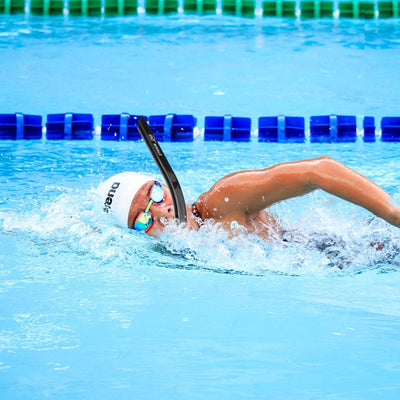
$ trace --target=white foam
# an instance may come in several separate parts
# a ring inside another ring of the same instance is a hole
[[[332,199],[324,197],[311,199],[311,207],[304,199],[274,208],[284,225],[294,231],[301,243],[278,240],[269,244],[253,235],[247,234],[244,228],[238,225],[236,229],[237,235],[232,237],[218,225],[208,220],[197,233],[170,223],[159,241],[144,234],[118,227],[108,215],[101,212],[100,200],[93,191],[69,191],[61,194],[53,201],[44,204],[35,211],[23,212],[0,212],[0,230],[4,233],[24,237],[38,248],[50,252],[71,252],[95,259],[118,264],[128,263],[143,266],[152,265],[209,270],[215,272],[257,274],[265,275],[269,273],[304,274],[339,273],[341,268],[352,273],[372,268],[399,268],[400,231],[377,218],[370,220],[369,215],[351,205],[344,208],[342,203],[331,205]],[[334,241],[323,250],[317,248],[325,239]],[[378,251],[370,243],[385,242],[385,246]]]

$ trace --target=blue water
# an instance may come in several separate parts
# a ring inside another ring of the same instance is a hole
[[[400,91],[398,72],[400,68],[400,28],[397,20],[365,21],[334,20],[298,21],[275,19],[248,20],[243,18],[182,16],[166,18],[139,17],[118,19],[34,18],[0,16],[0,100],[1,112],[17,112],[45,114],[68,111],[94,113],[99,125],[101,114],[127,112],[147,115],[172,112],[193,114],[202,120],[205,115],[222,115],[229,112],[233,115],[254,117],[279,114],[308,116],[334,113],[348,115],[371,116],[399,115],[400,107],[397,95]]]
[[[94,191],[100,181],[122,170],[143,170],[160,176],[143,143],[106,143],[97,138],[88,142],[0,142],[0,384],[0,399],[308,399],[398,399],[400,394],[400,231],[354,206],[320,192],[273,207],[286,227],[303,231],[304,237],[335,237],[340,243],[338,255],[293,243],[266,244],[252,236],[229,240],[223,232],[208,226],[201,233],[173,231],[160,241],[115,227],[103,212]],[[399,30],[396,22],[253,21],[215,18],[193,19],[186,17],[100,20],[0,17],[0,111],[40,113],[67,111],[89,111],[98,118],[104,112],[191,112],[200,117],[224,112],[252,116],[280,113],[304,115],[327,112],[381,115],[398,114]],[[206,143],[199,139],[187,144],[163,144],[163,148],[179,178],[187,201],[193,201],[219,177],[239,169],[262,168],[280,162],[327,155],[338,159],[382,185],[400,203],[399,147],[396,143],[312,144]],[[375,240],[385,240],[386,247],[379,253],[368,244]]]

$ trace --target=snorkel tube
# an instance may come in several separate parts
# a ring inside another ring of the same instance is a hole
[[[143,115],[139,120],[138,125],[138,129],[152,156],[163,176],[167,184],[170,191],[174,206],[175,216],[178,219],[179,223],[187,223],[187,215],[186,206],[182,190],[178,180],[173,170],[159,145],[159,144],[151,130],[151,129]]]

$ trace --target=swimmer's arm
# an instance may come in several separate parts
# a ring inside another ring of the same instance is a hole
[[[281,164],[262,170],[243,171],[226,176],[220,180],[206,193],[200,199],[205,207],[206,216],[218,219],[233,218],[256,215],[262,210],[274,204],[287,199],[304,195],[316,189],[320,189],[365,208],[393,225],[400,226],[400,209],[396,208],[390,195],[377,185],[368,179],[340,163],[328,157]]]

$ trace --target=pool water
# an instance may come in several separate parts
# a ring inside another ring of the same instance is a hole
[[[398,75],[400,68],[400,27],[397,20],[364,21],[360,20],[322,20],[302,21],[279,19],[263,19],[249,20],[242,18],[189,16],[114,18],[105,19],[24,17],[18,16],[0,16],[0,47],[1,51],[0,78],[0,97],[1,113],[23,112],[42,115],[61,112],[87,112],[95,114],[99,125],[101,114],[126,112],[148,115],[167,113],[194,114],[202,125],[204,115],[223,115],[227,113],[238,116],[256,117],[281,114],[302,116],[336,114],[383,117],[399,115],[400,107],[397,94],[400,90]]]
[[[0,399],[263,399],[398,399],[400,394],[400,231],[357,207],[320,192],[277,205],[272,208],[286,226],[310,239],[332,237],[338,242],[327,249],[278,241],[270,245],[247,235],[231,240],[217,228],[207,226],[200,232],[183,232],[173,227],[161,241],[114,226],[108,215],[103,214],[95,190],[100,181],[123,170],[140,170],[161,176],[143,143],[102,142],[97,138],[88,142],[4,141],[0,143]],[[175,17],[102,20],[1,17],[0,112],[47,113],[69,111],[93,112],[99,121],[101,113],[128,111],[134,113],[190,112],[199,117],[227,112],[252,117],[282,113],[307,116],[330,112],[380,116],[398,113],[399,30],[396,21],[375,22],[256,20]],[[207,143],[198,138],[191,144],[164,143],[162,147],[180,180],[187,201],[193,201],[217,179],[238,169],[263,168],[279,162],[329,155],[381,184],[400,203],[399,147],[396,143],[313,144]],[[377,251],[369,245],[376,240],[385,241],[384,249]]]

